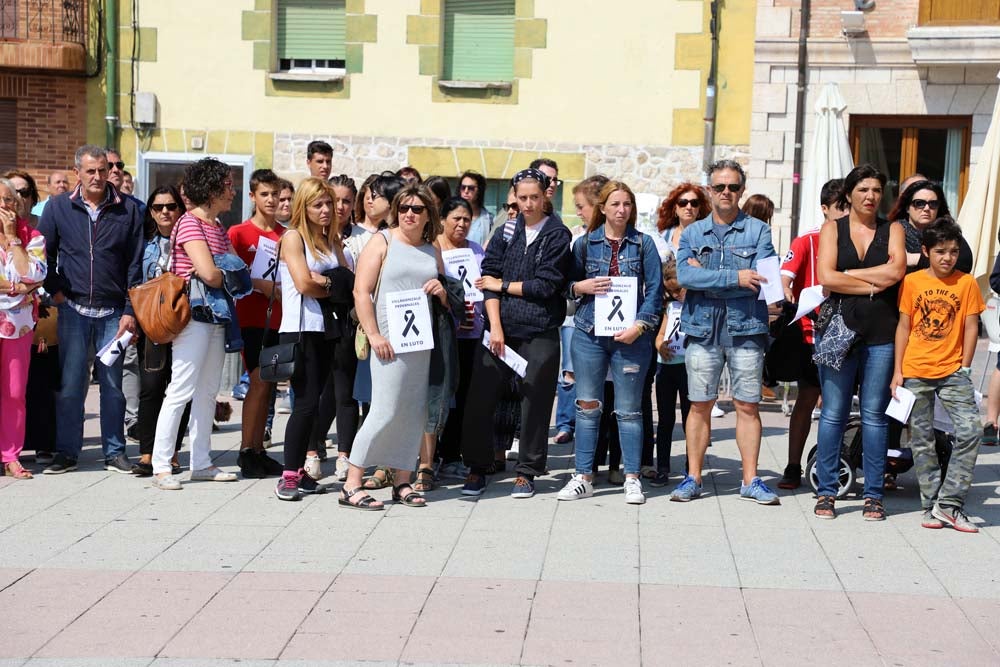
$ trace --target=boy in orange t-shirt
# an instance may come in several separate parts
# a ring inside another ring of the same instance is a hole
[[[978,318],[985,306],[976,281],[968,274],[955,270],[962,230],[951,218],[940,218],[922,232],[922,253],[930,259],[930,267],[905,276],[899,295],[900,316],[895,339],[895,370],[890,389],[894,397],[898,386],[903,386],[914,393],[915,401],[910,414],[910,442],[920,489],[923,512],[922,527],[941,528],[946,524],[961,532],[975,533],[979,530],[964,513],[964,502],[971,484],[981,438],[980,418],[970,374],[978,336]],[[955,442],[944,478],[936,450],[933,423],[935,399],[940,400],[955,428]]]

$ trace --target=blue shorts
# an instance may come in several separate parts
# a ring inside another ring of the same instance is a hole
[[[685,361],[687,369],[689,399],[693,402],[701,402],[712,401],[718,398],[721,375],[724,365],[729,367],[733,398],[746,403],[759,403],[761,399],[761,385],[764,360],[764,350],[757,345],[751,344],[735,347],[725,347],[714,345],[704,345],[689,339],[685,354]]]

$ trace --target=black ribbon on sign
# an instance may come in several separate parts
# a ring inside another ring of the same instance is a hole
[[[405,326],[402,333],[403,337],[407,337],[411,329],[415,335],[420,335],[419,329],[415,325],[415,313],[411,310],[406,310],[404,314]]]
[[[616,313],[620,321],[624,322],[624,316],[621,311],[622,303],[622,298],[616,294],[612,298],[612,309],[606,319],[610,322]]]
[[[467,268],[463,265],[458,266],[458,272],[460,280],[466,285],[471,288],[473,285],[467,278],[468,273]]]
[[[268,264],[263,274],[262,279],[272,279],[277,276],[278,262],[277,257],[273,257],[269,259]]]

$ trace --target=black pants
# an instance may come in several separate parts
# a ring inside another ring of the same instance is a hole
[[[140,455],[152,455],[157,422],[166,389],[171,379],[172,348],[171,344],[155,345],[147,341],[143,335],[136,341],[138,358],[139,378],[139,395],[138,418],[136,430],[140,445]],[[180,451],[184,435],[187,431],[191,406],[189,401],[183,412],[176,440],[175,451]]]
[[[291,380],[291,385],[295,395],[293,409],[286,426],[284,445],[284,470],[296,472],[303,467],[308,449],[321,395],[331,368],[332,349],[322,332],[305,332],[301,333],[279,333],[280,344],[296,342],[301,334],[300,356]]]
[[[536,476],[545,474],[548,445],[548,434],[561,358],[559,331],[555,329],[540,334],[530,339],[508,339],[505,344],[527,360],[526,376],[522,381],[521,421],[519,455],[515,470],[519,475]],[[474,354],[473,381],[468,394],[462,432],[462,456],[466,465],[481,475],[494,461],[492,432],[494,412],[502,394],[504,386],[513,373],[508,366],[480,344]]]
[[[33,344],[26,388],[26,421],[24,449],[50,453],[55,451],[56,423],[55,397],[60,385],[59,346],[49,346],[45,352],[38,352],[38,346]]]
[[[324,443],[335,418],[337,433],[337,450],[350,454],[359,425],[359,406],[353,397],[353,388],[357,367],[357,360],[353,337],[343,336],[325,343],[332,349],[329,373],[318,404],[316,418],[311,438],[314,446],[321,447]]]
[[[602,411],[600,422],[594,460],[595,472],[597,466],[604,464],[606,459],[610,470],[618,469],[621,463],[622,454],[618,428],[618,422],[613,410],[606,409]],[[614,383],[606,380],[604,387],[603,406],[614,406]]]
[[[437,452],[443,463],[449,463],[461,460],[461,434],[466,406],[473,373],[474,357],[477,347],[481,347],[481,341],[477,339],[464,339],[460,338],[457,342],[459,365],[459,380],[455,397],[455,406],[450,412],[444,429],[441,435]]]
[[[657,356],[654,348],[647,370],[644,382],[641,406],[643,429],[643,445],[641,455],[641,466],[653,466],[653,460],[654,436],[655,435],[652,402],[653,388],[657,364]]]
[[[656,375],[656,391],[658,415],[658,424],[656,442],[656,451],[657,457],[656,466],[658,471],[670,472],[669,459],[674,427],[676,422],[676,403],[680,400],[682,420],[680,425],[684,431],[690,407],[686,367],[682,362],[675,364],[657,364],[658,368]]]

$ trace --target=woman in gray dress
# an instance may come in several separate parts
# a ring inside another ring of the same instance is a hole
[[[381,465],[394,469],[393,501],[412,507],[423,507],[426,500],[410,486],[410,478],[420,450],[427,410],[430,350],[403,352],[394,349],[389,339],[387,300],[392,293],[404,290],[421,290],[430,298],[437,298],[447,307],[447,294],[437,275],[444,272],[440,252],[432,243],[442,229],[431,193],[423,186],[407,186],[393,198],[389,216],[389,228],[372,237],[359,257],[354,292],[356,310],[361,327],[367,332],[371,347],[372,401],[370,411],[356,437],[349,461],[350,467],[338,504],[356,509],[381,510],[384,505],[367,494],[362,487],[363,470],[368,466]]]

